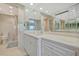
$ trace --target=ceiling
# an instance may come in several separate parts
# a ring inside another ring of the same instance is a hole
[[[26,9],[30,8],[35,10],[41,12],[51,15],[55,15],[56,14],[64,11],[71,7],[73,5],[77,3],[32,3],[34,4],[30,3],[22,3],[22,6],[23,4],[26,8]]]
[[[0,3],[0,14],[4,14],[11,15],[17,15],[17,8],[11,5],[3,3]]]

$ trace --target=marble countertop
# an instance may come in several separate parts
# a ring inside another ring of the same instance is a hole
[[[62,43],[76,47],[78,47],[79,49],[79,39],[75,37],[71,37],[58,35],[53,35],[47,34],[49,35],[45,35],[41,38],[50,40],[55,41],[61,43]]]
[[[56,33],[57,34],[53,33],[52,34],[48,33],[42,33],[44,34],[40,33],[41,34],[35,33],[24,33],[32,36],[33,36],[33,37],[46,39],[54,41],[61,43],[63,43],[69,45],[74,46],[79,48],[79,38],[78,37],[74,37],[70,36],[60,35]]]

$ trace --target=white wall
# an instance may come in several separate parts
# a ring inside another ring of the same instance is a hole
[[[23,48],[23,41],[22,43],[23,39],[24,27],[24,23],[25,15],[24,8],[18,8],[18,46],[19,48]]]

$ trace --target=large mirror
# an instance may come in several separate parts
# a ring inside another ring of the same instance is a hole
[[[72,19],[70,20],[64,21],[65,23],[64,22],[64,27],[63,31],[74,32],[79,32],[79,19],[77,18],[76,19]],[[56,31],[60,31],[58,30],[62,31],[61,26],[61,21],[60,23],[61,19],[58,23],[58,21],[55,21],[55,27]]]
[[[31,32],[37,31],[41,31],[41,21],[39,19],[35,19],[29,18],[29,20],[24,23],[25,30],[27,30]]]

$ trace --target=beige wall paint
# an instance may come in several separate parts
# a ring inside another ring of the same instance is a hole
[[[15,33],[16,35],[16,23],[17,17],[15,16],[6,15],[0,14],[0,33],[1,33],[5,36],[7,36],[9,32],[9,34],[11,34]]]

